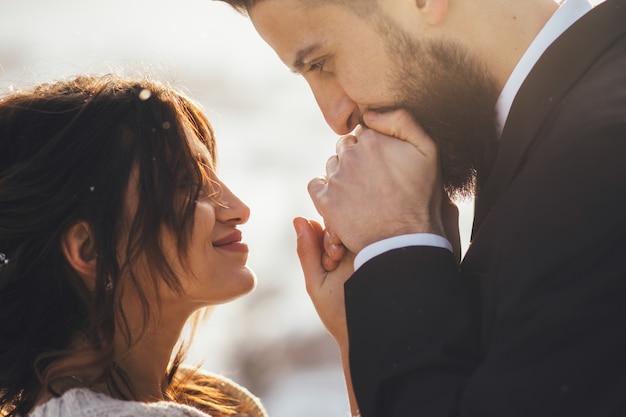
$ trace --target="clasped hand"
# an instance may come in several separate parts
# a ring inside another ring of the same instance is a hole
[[[369,244],[394,236],[413,233],[433,233],[446,236],[440,209],[443,197],[437,147],[431,138],[417,125],[405,110],[397,110],[387,113],[368,112],[363,116],[368,128],[358,127],[354,134],[341,137],[337,143],[336,154],[327,160],[326,176],[314,179],[309,184],[308,190],[316,208],[323,218],[326,226],[336,237],[329,240],[335,244],[339,239],[350,252],[357,253]]]
[[[385,113],[366,112],[364,116],[365,127],[356,128],[355,134],[341,137],[337,143],[336,154],[327,161],[326,176],[314,179],[309,183],[308,190],[316,208],[323,218],[326,229],[316,222],[297,217],[294,222],[298,237],[298,253],[305,277],[307,290],[323,323],[340,345],[347,346],[343,285],[353,272],[354,255],[370,244],[395,236],[414,233],[433,233],[445,236],[452,231],[456,236],[447,237],[454,243],[458,241],[458,212],[443,193],[437,147],[433,141],[405,110],[396,110]],[[444,227],[444,217],[452,206],[456,226]]]

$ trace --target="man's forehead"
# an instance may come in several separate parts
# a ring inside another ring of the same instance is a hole
[[[328,33],[328,27],[329,22],[323,13],[319,10],[302,7],[302,2],[307,0],[260,0],[254,8],[250,10],[250,18],[257,31],[261,36],[277,53],[283,62],[295,72],[299,72],[308,57],[323,47],[325,37]]]

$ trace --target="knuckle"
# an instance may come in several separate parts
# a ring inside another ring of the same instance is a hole
[[[323,187],[323,179],[321,178],[313,178],[307,185],[307,189],[308,191],[311,195],[319,193]]]
[[[354,146],[357,142],[357,138],[353,135],[345,135],[341,137],[337,140],[336,147],[336,151],[337,155],[343,154],[344,153]]]

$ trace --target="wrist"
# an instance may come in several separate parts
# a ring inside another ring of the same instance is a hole
[[[447,237],[442,223],[437,223],[429,222],[408,224],[408,222],[405,224],[400,224],[395,226],[392,224],[388,224],[384,231],[381,227],[380,233],[371,234],[367,237],[363,239],[362,243],[355,253],[359,253],[366,247],[376,244],[380,242],[398,238],[403,236],[422,235],[438,235],[445,239]]]
[[[414,246],[423,246],[438,247],[453,251],[453,247],[450,241],[441,235],[429,233],[412,233],[388,238],[371,244],[362,249],[356,256],[354,260],[354,271],[358,270],[361,266],[371,259],[388,251],[405,247]]]

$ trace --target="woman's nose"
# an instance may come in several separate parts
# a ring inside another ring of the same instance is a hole
[[[221,222],[225,223],[240,224],[244,224],[249,220],[250,210],[248,206],[244,203],[226,186],[223,184],[221,185],[222,193],[216,212],[216,219]]]

